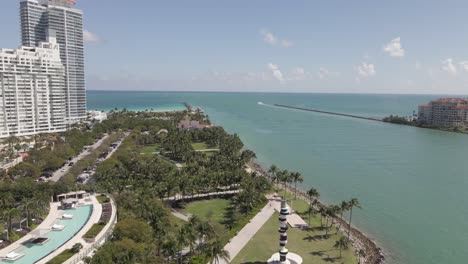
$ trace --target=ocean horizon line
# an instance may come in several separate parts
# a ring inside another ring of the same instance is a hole
[[[97,89],[88,89],[85,91],[100,92],[144,92],[167,93],[221,93],[244,94],[308,94],[331,95],[393,95],[416,96],[449,96],[468,97],[468,94],[460,94],[426,93],[428,94],[420,93],[421,94],[415,93],[356,93],[334,92],[298,92],[290,91],[292,92],[270,91],[205,91],[183,90],[129,90]]]

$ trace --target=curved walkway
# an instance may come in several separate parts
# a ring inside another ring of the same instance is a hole
[[[109,197],[111,202],[112,210],[111,216],[108,223],[106,225],[96,237],[92,243],[84,244],[84,248],[78,253],[63,263],[66,264],[71,264],[80,263],[85,257],[94,255],[94,250],[103,245],[108,239],[112,234],[115,226],[117,222],[117,208],[115,203],[111,197]]]
[[[252,218],[248,224],[244,226],[235,237],[231,239],[229,243],[225,245],[224,249],[229,253],[230,258],[229,262],[223,259],[218,259],[218,264],[227,264],[231,262],[243,248],[274,213],[277,201],[268,197],[269,201],[265,207],[253,218]]]
[[[64,244],[48,255],[36,263],[38,264],[42,264],[46,263],[61,253],[66,249],[70,249],[73,245],[77,243],[81,243],[83,245],[87,245],[83,238],[86,233],[94,224],[98,223],[101,216],[102,211],[102,207],[101,205],[94,196],[90,196],[91,202],[93,209],[92,213],[87,222],[75,236],[69,240]],[[54,203],[58,205],[60,203]]]
[[[169,200],[172,201],[176,201],[190,199],[194,199],[205,198],[209,197],[227,195],[236,194],[240,192],[241,190],[237,189],[239,190],[222,191],[218,192],[204,193],[200,194],[188,195],[183,196],[181,195],[177,195],[165,198],[161,199],[165,201]]]
[[[0,257],[6,256],[9,253],[18,250],[21,252],[24,247],[23,243],[30,239],[37,237],[38,235],[42,235],[49,232],[62,232],[60,231],[52,231],[51,227],[56,223],[57,219],[61,219],[63,215],[66,211],[60,210],[59,211],[60,203],[50,203],[50,210],[48,215],[40,225],[35,229],[17,241],[13,243],[4,249],[0,250]],[[70,248],[76,243],[83,243],[82,237],[89,229],[93,224],[98,222],[102,212],[102,208],[94,196],[90,196],[90,201],[86,201],[86,204],[92,204],[93,208],[91,214],[86,223],[75,235],[66,242],[35,263],[45,263],[53,258],[59,254],[65,249]]]

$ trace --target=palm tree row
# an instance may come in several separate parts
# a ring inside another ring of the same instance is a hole
[[[329,237],[329,231],[335,223],[335,219],[339,216],[342,221],[345,221],[343,217],[345,212],[349,212],[348,227],[347,237],[341,237],[335,244],[335,248],[339,248],[340,252],[340,259],[342,249],[348,248],[348,245],[351,231],[352,217],[354,208],[362,208],[357,198],[352,198],[348,201],[343,201],[337,205],[331,205],[327,206],[320,203],[319,200],[320,194],[318,190],[312,187],[305,194],[309,204],[308,215],[308,221],[310,225],[311,215],[320,214],[320,225],[325,228],[325,237]],[[286,170],[281,170],[275,165],[271,165],[268,171],[271,181],[278,186],[282,185],[284,190],[284,197],[286,194],[286,186],[291,183],[294,183],[294,199],[297,199],[297,182],[302,183],[304,179],[300,173],[296,172],[292,173]],[[336,229],[336,235],[341,227],[341,220],[339,225]],[[327,221],[324,223],[324,219]]]
[[[217,264],[221,260],[225,260],[229,262],[230,257],[228,252],[224,248],[222,237],[216,230],[215,223],[202,221],[197,216],[192,216],[186,224],[181,227],[176,234],[176,238],[170,238],[165,241],[162,246],[162,254],[167,258],[167,262],[170,262],[170,259],[178,259],[178,263],[183,263],[183,251],[187,248],[189,257],[205,258],[211,263]]]
[[[297,197],[297,183],[302,183],[304,179],[300,172],[290,172],[287,170],[279,170],[277,166],[272,164],[268,171],[270,175],[270,177],[273,182],[274,183],[278,185],[281,183],[283,185],[284,193],[284,197],[286,194],[287,188],[286,188],[288,184],[294,183],[294,199],[298,198]]]

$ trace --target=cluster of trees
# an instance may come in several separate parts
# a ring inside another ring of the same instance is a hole
[[[320,193],[317,189],[312,187],[306,193],[309,202],[308,217],[309,224],[310,222],[311,215],[320,215],[320,226],[325,229],[325,238],[329,238],[329,233],[332,227],[336,224],[335,221],[338,217],[344,222],[344,214],[349,211],[348,230],[347,237],[341,237],[335,242],[335,247],[340,249],[340,258],[342,249],[348,248],[349,239],[351,231],[352,212],[354,208],[362,208],[357,198],[352,198],[348,201],[343,201],[337,205],[325,205],[319,202]],[[268,170],[270,178],[276,184],[284,189],[285,196],[288,186],[294,183],[294,199],[297,199],[297,183],[303,183],[303,178],[301,174],[297,172],[290,172],[286,170],[280,170],[276,165],[272,165]],[[341,221],[336,229],[336,234],[341,227]]]
[[[26,178],[35,179],[46,173],[51,173],[64,165],[67,160],[77,155],[82,151],[84,146],[93,144],[95,139],[102,134],[93,131],[81,130],[76,128],[68,131],[60,135],[58,134],[43,134],[35,135],[34,138],[35,143],[34,148],[29,151],[29,158],[9,170],[8,173],[3,172],[2,179],[11,179]]]
[[[31,220],[34,218],[39,219],[48,213],[50,200],[52,196],[65,192],[67,188],[62,185],[51,183],[45,183],[37,184],[27,179],[21,179],[17,181],[0,181],[0,217],[1,221],[0,228],[0,234],[4,240],[13,241],[17,240],[20,236],[13,229],[14,224],[20,227],[19,224],[22,220],[25,220],[21,226],[21,229],[30,230],[36,225]],[[3,230],[7,230],[7,232],[3,232]]]
[[[225,225],[231,229],[241,219],[240,215],[246,215],[265,202],[264,193],[272,187],[269,180],[254,174],[248,174],[243,167],[256,155],[251,151],[243,149],[243,144],[237,135],[230,135],[221,128],[206,129],[197,131],[184,131],[176,129],[176,123],[172,118],[186,118],[182,116],[174,116],[162,122],[150,112],[137,113],[129,112],[119,112],[111,115],[107,123],[131,127],[123,121],[128,116],[137,115],[136,119],[143,119],[136,123],[146,125],[137,129],[133,129],[113,156],[99,165],[94,178],[93,189],[111,193],[116,200],[119,222],[116,227],[113,240],[102,247],[91,261],[91,263],[174,263],[183,259],[184,263],[190,259],[190,263],[204,263],[227,257],[223,249],[224,245],[227,240],[225,229],[220,223],[202,221],[193,216],[187,224],[177,226],[170,222],[170,212],[167,202],[163,198],[171,197],[177,194],[184,195],[206,193],[229,187],[242,188],[241,192],[232,198],[233,210]],[[142,155],[139,151],[143,145],[160,143],[168,156],[172,159],[185,162],[184,167],[179,170],[171,163],[155,155]],[[194,151],[191,144],[195,141],[209,142],[210,147],[217,147],[219,151],[210,156]],[[156,133],[161,129],[168,129],[167,135],[161,136]]]
[[[408,125],[413,125],[416,123],[413,121],[407,119],[409,118],[402,116],[395,115],[391,115],[389,116],[384,118],[383,121],[386,122],[397,124]]]

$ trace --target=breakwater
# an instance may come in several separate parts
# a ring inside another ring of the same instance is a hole
[[[369,117],[365,117],[361,116],[353,115],[348,114],[340,113],[325,111],[314,109],[304,108],[292,106],[285,105],[279,104],[274,104],[274,106],[279,107],[299,110],[313,112],[326,114],[340,116],[346,117],[355,118],[361,119],[374,121],[383,122],[383,120],[381,119]]]

